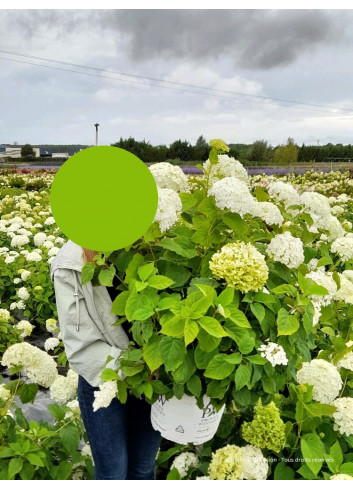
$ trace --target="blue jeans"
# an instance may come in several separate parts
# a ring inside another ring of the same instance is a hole
[[[115,397],[109,406],[100,408],[93,412],[94,392],[100,389],[92,386],[79,374],[78,387],[78,400],[84,425],[91,448],[94,465],[96,480],[155,480],[155,458],[161,442],[161,434],[152,427],[150,419],[151,406],[144,400],[129,395],[126,404],[123,404]]]

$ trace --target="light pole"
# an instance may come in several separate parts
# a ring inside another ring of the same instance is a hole
[[[99,123],[95,123],[94,125],[96,128],[96,146],[98,146],[98,126],[100,125]]]

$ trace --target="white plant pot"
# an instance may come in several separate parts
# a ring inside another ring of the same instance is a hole
[[[210,404],[210,398],[204,395],[204,409],[201,409],[197,406],[195,397],[184,395],[180,400],[174,397],[169,400],[165,400],[165,396],[161,395],[151,408],[151,422],[154,429],[161,432],[164,438],[179,444],[185,444],[192,443],[196,445],[201,444],[213,438],[217,430],[224,411],[225,405],[217,412],[214,407]]]

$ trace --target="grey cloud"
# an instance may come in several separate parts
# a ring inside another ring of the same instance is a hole
[[[100,13],[101,25],[127,35],[129,54],[134,61],[144,61],[156,58],[179,58],[193,60],[211,60],[226,55],[232,57],[236,67],[255,70],[259,69],[266,70],[279,66],[284,66],[293,62],[303,53],[313,49],[320,44],[337,42],[345,34],[342,26],[342,15],[337,12],[321,10],[123,10],[116,10]]]

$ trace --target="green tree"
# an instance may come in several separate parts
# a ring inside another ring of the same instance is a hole
[[[23,161],[34,161],[36,157],[33,147],[29,144],[25,144],[21,149],[21,157]]]
[[[269,160],[269,149],[268,142],[264,140],[256,140],[253,144],[251,148],[249,157],[250,161],[264,162]]]
[[[203,161],[207,159],[210,148],[205,138],[204,138],[202,134],[197,140],[193,150],[193,158],[194,160]]]
[[[274,163],[280,165],[292,165],[298,161],[298,148],[295,144],[293,138],[288,138],[286,145],[281,145],[276,148],[274,152]]]

